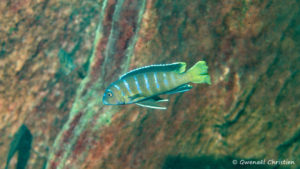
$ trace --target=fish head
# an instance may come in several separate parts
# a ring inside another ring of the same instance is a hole
[[[103,100],[102,100],[104,105],[118,105],[125,104],[125,100],[124,97],[120,91],[121,90],[119,90],[115,87],[116,86],[112,84],[112,85],[109,86],[105,91],[103,96]]]

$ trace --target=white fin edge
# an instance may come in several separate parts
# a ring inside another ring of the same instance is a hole
[[[162,100],[155,101],[158,102],[168,102],[170,100],[166,99],[162,99]]]
[[[156,106],[158,107],[154,106],[147,105],[136,103],[135,104],[142,107],[143,107],[155,109],[165,110],[168,108],[164,107],[162,107]]]

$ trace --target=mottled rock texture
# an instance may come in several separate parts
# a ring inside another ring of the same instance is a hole
[[[158,0],[90,0],[85,1],[49,0],[40,1],[26,0],[0,0],[0,168],[17,166],[29,169],[47,168],[51,169],[60,168],[72,169],[81,168],[121,169],[196,168],[239,168],[232,165],[232,159],[275,160],[293,160],[295,165],[276,165],[245,166],[249,168],[299,168],[300,164],[300,36],[300,2],[295,0],[282,1],[264,0],[223,0],[190,0],[186,1]],[[133,105],[119,106],[102,106],[101,99],[104,89],[121,74],[131,69],[151,64],[184,61],[190,66],[199,60],[206,60],[212,80],[212,85],[195,85],[190,92],[167,96],[170,100],[167,111],[147,109]],[[30,152],[30,158],[23,158],[21,149],[25,146]]]

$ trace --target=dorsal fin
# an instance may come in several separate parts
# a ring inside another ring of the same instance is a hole
[[[120,77],[119,79],[122,79],[131,75],[133,75],[139,73],[151,72],[166,71],[175,71],[179,73],[183,73],[184,72],[186,67],[186,63],[184,62],[175,62],[177,63],[167,64],[163,64],[151,65],[139,68],[132,70],[121,76]]]

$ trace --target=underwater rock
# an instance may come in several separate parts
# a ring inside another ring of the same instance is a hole
[[[0,168],[4,168],[10,152],[10,144],[13,140],[13,134],[17,132],[22,124],[26,125],[33,137],[27,169],[47,168],[150,168],[177,168],[226,167],[239,168],[239,165],[232,166],[232,160],[252,159],[257,160],[287,160],[294,161],[295,165],[279,165],[278,168],[296,168],[300,165],[299,132],[299,110],[300,58],[299,1],[266,1],[204,1],[131,0],[71,1],[0,1],[0,10],[0,65]],[[147,65],[171,63],[180,61],[192,65],[201,60],[206,60],[213,85],[195,85],[191,92],[167,96],[169,100],[167,111],[147,109],[132,105],[116,106],[104,106],[101,99],[105,88],[122,74],[129,70]],[[9,164],[13,167],[16,163],[13,157]],[[262,165],[261,168],[271,168],[275,165]],[[247,166],[247,168],[257,168],[257,166]]]

